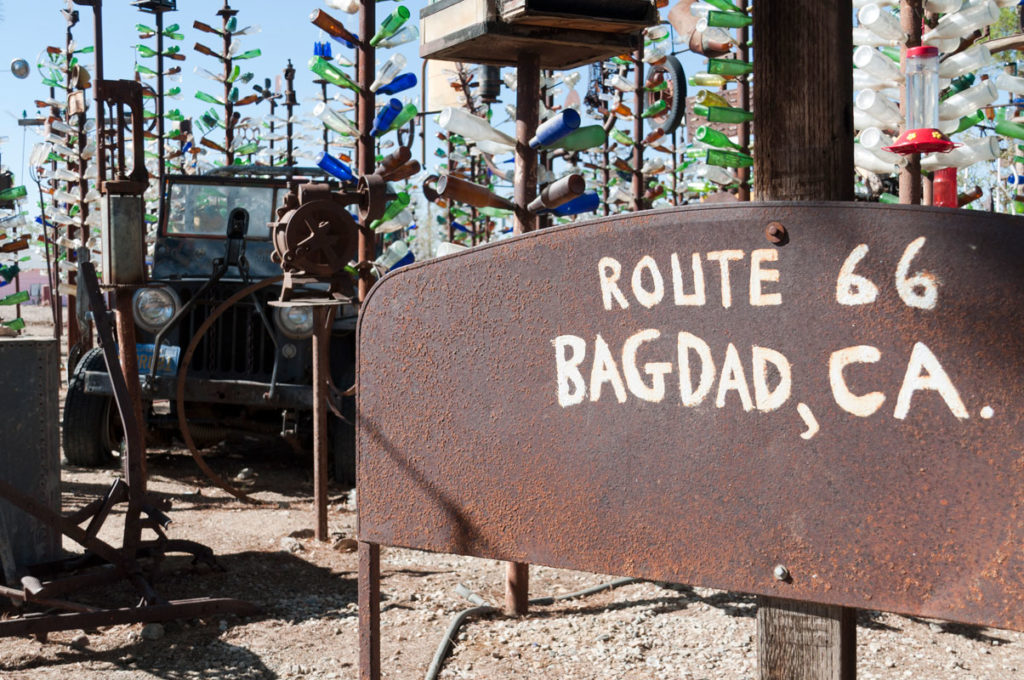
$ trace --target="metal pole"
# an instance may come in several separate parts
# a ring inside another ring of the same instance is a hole
[[[740,181],[740,185],[737,197],[739,201],[751,201],[751,194],[748,182],[750,175],[750,168],[738,168],[737,176]],[[750,35],[749,27],[744,26],[740,31],[739,58],[743,61],[749,61],[750,57],[749,39]],[[750,81],[744,77],[739,84],[739,108],[750,111]],[[749,148],[751,132],[751,125],[749,121],[743,121],[739,127],[739,143],[742,147],[743,153],[750,154]],[[747,13],[748,5],[747,0],[739,0],[738,6],[743,13]]]
[[[287,114],[286,130],[287,140],[287,155],[286,164],[290,167],[294,165],[293,149],[294,145],[293,136],[293,110],[297,103],[296,95],[293,87],[295,70],[290,59],[284,73],[286,85],[285,98],[285,103]]]
[[[923,16],[923,0],[900,0],[900,21],[902,29],[908,36],[906,43],[900,47],[900,56],[901,70],[905,72],[907,47],[921,46],[921,24]],[[908,163],[899,173],[899,204],[921,204],[923,192],[921,173],[920,154],[912,154],[907,157]],[[899,131],[902,135],[905,130],[906,84],[900,84],[901,111],[904,115],[900,124]]]
[[[360,135],[357,145],[357,165],[359,174],[370,174],[374,168],[374,155],[375,145],[371,133],[374,115],[374,95],[368,89],[375,76],[375,49],[368,44],[376,29],[375,0],[362,0],[360,12],[359,33],[361,40],[359,45],[358,78],[360,89],[358,97],[357,125]],[[360,262],[372,262],[376,256],[376,235],[365,228],[359,231],[358,250]],[[359,300],[363,301],[374,281],[372,274],[367,270],[362,271],[359,282]]]
[[[358,630],[360,655],[359,660],[359,680],[380,680],[381,675],[380,662],[380,545],[358,541]]]
[[[755,155],[754,186],[756,201],[853,200],[852,49],[852,1],[792,0],[757,4],[753,29],[759,45],[767,46],[754,61],[753,102],[758,115],[757,145],[764,152]],[[758,597],[758,671],[760,680],[854,680],[856,676],[856,611],[850,608],[798,602],[765,596]],[[775,571],[775,578],[787,577],[784,563]]]
[[[643,120],[641,116],[643,109],[644,77],[644,48],[641,44],[640,49],[634,53],[635,68],[634,75],[634,94],[633,137],[634,143],[633,154],[632,190],[634,198],[634,209],[640,211],[647,207],[644,198],[644,178],[642,170],[644,153],[643,134]]]
[[[158,191],[162,192],[165,169],[165,123],[164,119],[165,107],[164,97],[165,93],[164,82],[163,40],[164,12],[162,8],[158,8],[155,13],[156,25],[156,36],[157,54],[156,58],[157,76],[156,122],[158,165],[157,175]],[[160,220],[162,221],[163,200],[160,200]]]
[[[313,366],[313,410],[314,418],[313,429],[314,451],[314,505],[316,517],[315,538],[320,541],[326,541],[328,537],[327,507],[328,503],[328,429],[327,401],[329,388],[328,383],[330,372],[329,353],[331,329],[335,315],[336,307],[332,305],[318,305],[314,307]]]
[[[535,133],[538,123],[540,66],[539,55],[534,52],[528,53],[524,52],[519,55],[517,74],[515,172],[514,191],[515,213],[513,227],[513,234],[520,234],[534,230],[536,221],[527,208],[536,193],[537,179],[537,152],[529,147],[529,141]]]

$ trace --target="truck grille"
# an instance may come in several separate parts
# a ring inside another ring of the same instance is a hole
[[[215,379],[239,379],[261,381],[269,381],[273,368],[275,353],[273,340],[265,328],[251,299],[243,299],[229,308],[214,322],[197,347],[189,369],[190,374]],[[214,286],[182,321],[179,330],[180,343],[183,353],[199,328],[222,301],[238,290],[234,287]],[[183,304],[187,302],[192,291],[182,291]]]

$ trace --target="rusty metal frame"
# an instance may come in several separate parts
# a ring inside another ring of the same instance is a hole
[[[168,539],[163,530],[170,521],[160,504],[146,494],[144,470],[140,470],[139,461],[146,453],[136,445],[141,441],[141,426],[116,354],[111,314],[106,308],[92,262],[82,261],[80,270],[113,388],[114,396],[126,435],[126,481],[117,479],[106,494],[69,515],[61,515],[5,481],[0,480],[0,497],[56,529],[86,549],[84,556],[38,566],[37,572],[22,579],[22,589],[3,587],[0,593],[16,603],[33,603],[67,613],[29,613],[17,618],[0,621],[0,636],[42,634],[54,631],[113,624],[187,618],[217,613],[256,614],[259,608],[243,601],[225,598],[207,598],[167,601],[152,587],[141,558],[154,558],[154,565],[148,570],[155,574],[155,566],[167,552],[184,552],[215,568],[219,567],[210,549],[192,541]],[[133,607],[108,609],[82,605],[60,597],[89,587],[111,583],[127,579],[140,596],[140,603]],[[122,547],[118,548],[98,538],[97,534],[114,506],[127,502]],[[97,564],[100,569],[62,578],[66,572]],[[146,528],[155,532],[157,539],[142,541],[142,533]],[[56,577],[52,580],[39,580],[45,574]]]

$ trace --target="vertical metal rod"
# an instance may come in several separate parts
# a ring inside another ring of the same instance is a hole
[[[217,12],[222,18],[223,43],[224,71],[225,133],[226,165],[231,166],[234,161],[234,123],[233,119],[234,111],[234,106],[230,99],[230,92],[233,85],[230,79],[234,60],[230,57],[231,34],[228,30],[228,23],[231,17],[237,14],[237,11],[232,9],[227,0],[225,0],[223,8]]]
[[[644,198],[644,179],[642,168],[644,160],[643,125],[642,113],[644,102],[644,48],[641,44],[640,49],[634,53],[634,86],[633,137],[634,143],[633,154],[632,189],[635,210],[643,210],[647,207]]]
[[[67,319],[68,351],[70,356],[72,346],[81,345],[81,329],[75,311],[77,307],[77,294],[68,294],[68,315]],[[73,37],[72,30],[74,23],[69,19],[66,28],[66,62],[70,63],[72,56]],[[84,172],[82,166],[82,158],[73,163],[69,158],[66,169],[77,172],[80,182],[84,181]],[[78,234],[77,224],[72,223],[67,226],[66,231],[68,239],[74,240]],[[72,71],[69,67],[65,76],[67,89],[69,93],[74,86],[71,79]],[[74,288],[76,279],[76,272],[70,270],[67,274],[68,285]],[[86,141],[83,135],[79,135],[77,147],[80,153],[85,147]],[[67,260],[73,263],[76,259],[76,252],[70,247],[67,251]],[[65,111],[64,123],[70,123],[70,119]],[[71,190],[71,182],[67,182],[65,186],[70,194]],[[86,233],[83,225],[83,236]],[[79,189],[81,193],[81,183]]]
[[[513,225],[513,234],[520,234],[534,230],[536,221],[527,208],[536,193],[537,179],[537,152],[529,147],[529,141],[535,133],[538,124],[540,67],[539,55],[535,52],[524,52],[519,55],[517,74],[516,115],[516,134],[514,192],[515,213]]]
[[[610,160],[609,144],[607,134],[602,147],[602,188],[601,186],[603,213],[606,216],[610,214],[610,207],[609,203],[610,191],[609,187],[611,176],[609,165]],[[607,74],[604,60],[599,65],[600,83],[599,88],[603,94],[607,94],[607,89],[605,85]]]
[[[380,680],[381,675],[380,660],[380,545],[358,541],[358,594],[359,680]]]
[[[137,359],[135,350],[136,342],[132,306],[132,296],[129,291],[118,290],[113,293],[116,312],[118,345],[122,349],[119,353],[121,368],[126,380],[127,390],[137,426],[126,433],[126,453],[123,464],[123,471],[129,490],[128,507],[124,530],[124,546],[132,558],[140,537],[140,528],[136,524],[146,497],[147,480],[145,439],[144,435],[145,427],[142,412],[142,400]]]
[[[508,614],[519,616],[527,615],[528,610],[529,574],[529,564],[508,561],[506,569],[505,607]]]
[[[329,128],[324,124],[322,133],[323,141],[323,150],[325,153],[329,153]],[[321,93],[322,99],[325,103],[328,101],[327,90],[327,80],[319,80],[321,87]]]
[[[294,145],[293,134],[293,124],[292,120],[294,108],[297,104],[296,96],[293,85],[294,82],[295,70],[289,58],[285,73],[286,90],[285,93],[285,103],[287,115],[286,129],[287,141],[287,155],[286,164],[290,167],[294,165],[293,149]]]
[[[358,83],[360,87],[358,98],[357,124],[360,134],[357,146],[357,165],[359,174],[368,174],[373,171],[375,144],[371,134],[375,110],[374,101],[374,94],[369,91],[369,86],[374,80],[376,67],[375,58],[375,48],[368,44],[376,29],[376,0],[362,0],[360,12],[359,30],[360,42],[358,46]],[[360,229],[358,243],[359,261],[370,262],[376,258],[376,235],[367,229]],[[359,279],[359,300],[363,300],[375,281],[370,271],[364,270]]]
[[[155,10],[157,57],[156,55],[157,77],[156,122],[158,165],[157,175],[158,191],[162,192],[165,169],[165,141],[164,137],[165,127],[164,115],[165,109],[164,68],[163,51],[164,43],[163,39],[164,17],[164,11],[161,7]],[[163,201],[160,202],[162,214]]]
[[[750,168],[738,168],[737,174],[740,184],[737,197],[739,201],[751,201],[751,192],[748,182],[750,178]],[[749,39],[750,35],[749,27],[744,26],[740,30],[739,58],[743,61],[749,61],[750,57]],[[739,84],[739,108],[750,110],[750,80],[744,76]],[[743,153],[750,154],[751,124],[748,120],[739,125],[739,140]],[[748,0],[740,0],[737,5],[744,14],[748,9]]]
[[[900,57],[901,71],[905,71],[907,48],[921,46],[921,25],[923,14],[923,0],[900,0],[900,19],[901,27],[908,36],[906,44],[900,46]],[[921,204],[923,191],[921,175],[920,154],[912,154],[907,157],[908,163],[899,173],[899,204]],[[900,84],[900,93],[902,118],[899,128],[900,135],[906,130],[905,119],[907,100],[905,83]]]
[[[314,309],[314,331],[312,347],[313,379],[313,415],[314,467],[314,506],[316,518],[315,535],[316,540],[326,541],[328,537],[328,420],[327,405],[330,370],[329,353],[331,329],[335,315],[336,307],[332,305],[316,305]]]
[[[97,139],[97,173],[98,183],[102,184],[106,176],[106,156],[103,145],[105,129],[105,111],[101,103],[100,84],[104,78],[103,63],[104,59],[102,29],[102,0],[93,0],[95,61],[95,81],[93,87],[94,99],[96,103],[96,112],[95,116]]]

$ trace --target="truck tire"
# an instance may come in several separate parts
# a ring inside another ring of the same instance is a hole
[[[662,64],[652,67],[651,73],[663,72],[663,78],[668,82],[668,88],[659,92],[646,92],[646,106],[650,106],[662,99],[667,100],[668,108],[660,115],[655,117],[651,120],[668,135],[675,131],[683,120],[685,112],[687,91],[687,82],[683,67],[675,56],[669,55]]]
[[[75,368],[67,390],[62,423],[64,457],[69,465],[85,467],[104,467],[113,460],[113,452],[118,449],[122,437],[119,416],[113,397],[104,395],[89,394],[85,392],[85,372],[107,370],[101,348],[94,348],[85,354]]]

